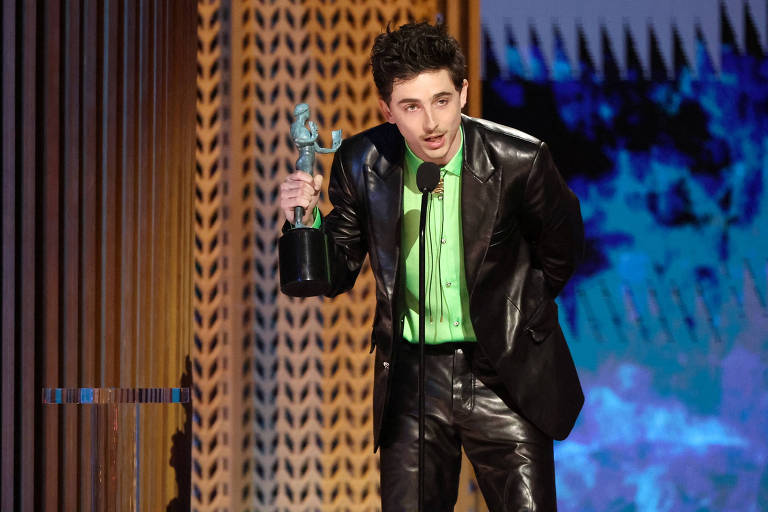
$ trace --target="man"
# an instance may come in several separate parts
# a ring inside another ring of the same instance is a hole
[[[460,114],[467,96],[465,61],[457,42],[440,28],[425,23],[405,25],[377,36],[371,54],[372,70],[385,123],[345,140],[333,160],[328,191],[334,209],[322,220],[315,207],[323,178],[295,172],[281,185],[281,207],[290,222],[296,205],[306,208],[304,224],[320,226],[332,237],[332,296],[351,289],[367,254],[375,277],[377,302],[371,343],[376,347],[374,382],[374,444],[381,449],[381,490],[383,510],[417,511],[418,427],[418,232],[420,196],[415,184],[416,169],[423,160],[441,166],[441,186],[430,198],[426,250],[426,405],[426,474],[425,511],[453,510],[457,495],[461,445],[472,463],[482,492],[491,511],[556,509],[552,440],[568,436],[584,400],[576,371],[558,323],[555,298],[573,272],[583,248],[583,228],[578,201],[558,173],[546,145],[525,133]]]

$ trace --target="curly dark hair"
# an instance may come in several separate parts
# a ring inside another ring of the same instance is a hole
[[[370,61],[374,81],[380,97],[388,104],[391,99],[393,85],[396,80],[407,80],[413,78],[423,72],[447,69],[457,90],[461,89],[463,82],[466,77],[466,61],[457,40],[448,34],[443,24],[433,25],[426,22],[404,24],[394,31],[387,25],[387,31],[377,36],[372,47]]]

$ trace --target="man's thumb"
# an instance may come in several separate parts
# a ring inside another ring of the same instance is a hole
[[[314,178],[313,176],[314,182],[314,187],[316,191],[320,190],[322,186],[323,176],[319,174],[315,174]]]

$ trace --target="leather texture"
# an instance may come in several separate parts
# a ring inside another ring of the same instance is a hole
[[[552,439],[506,405],[495,392],[477,378],[472,368],[473,351],[480,349],[473,343],[449,343],[428,348],[426,363],[425,495],[424,510],[432,512],[453,511],[456,500],[461,462],[461,445],[472,464],[487,506],[491,512],[526,511],[556,511],[555,477]],[[385,420],[386,426],[381,444],[381,492],[383,512],[410,512],[418,509],[418,396],[416,392],[418,375],[418,347],[414,345],[400,350],[400,363],[394,371],[391,391],[393,399]]]
[[[573,427],[584,400],[576,369],[558,322],[555,298],[573,272],[583,252],[583,227],[578,200],[558,173],[546,144],[520,131],[463,115],[464,145],[461,209],[464,260],[470,300],[470,313],[480,349],[474,352],[472,365],[481,370],[485,380],[498,387],[504,402],[553,439],[564,439]],[[389,401],[392,371],[397,363],[396,341],[401,338],[402,326],[399,320],[400,244],[402,208],[404,141],[394,124],[383,124],[346,139],[335,155],[329,179],[328,196],[334,208],[322,223],[333,242],[331,252],[332,296],[351,289],[368,254],[376,283],[376,305],[371,346],[376,347],[373,402],[375,447],[379,446],[384,415]]]

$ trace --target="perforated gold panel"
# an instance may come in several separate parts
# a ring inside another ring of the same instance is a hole
[[[435,19],[437,1],[320,1],[214,0],[199,3],[198,145],[196,270],[195,423],[193,478],[193,510],[379,510],[378,456],[372,450],[371,402],[373,357],[368,351],[375,287],[367,265],[353,291],[334,300],[295,300],[278,293],[277,241],[283,221],[278,202],[279,184],[293,170],[297,154],[289,135],[294,104],[308,102],[325,146],[330,144],[330,130],[341,128],[347,137],[381,121],[368,65],[371,43],[390,21],[397,25],[409,20]],[[324,173],[330,166],[331,156],[318,156],[318,171]],[[321,208],[327,212],[330,207],[324,199]]]
[[[197,142],[195,186],[194,301],[193,390],[192,494],[191,498],[192,510],[230,510],[232,505],[229,493],[231,449],[229,445],[230,417],[226,383],[229,376],[228,366],[225,289],[224,269],[227,265],[226,236],[223,222],[227,202],[223,198],[226,185],[223,169],[227,159],[222,150],[227,133],[224,127],[225,73],[222,69],[227,57],[222,53],[225,32],[222,28],[223,9],[219,0],[198,2]]]

